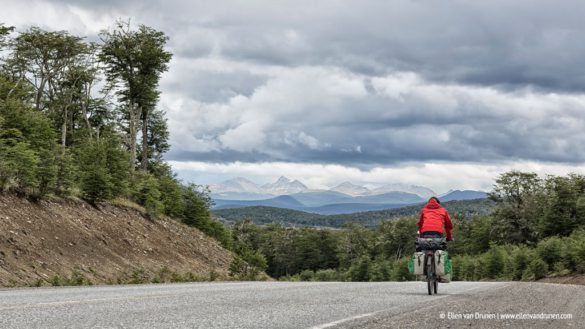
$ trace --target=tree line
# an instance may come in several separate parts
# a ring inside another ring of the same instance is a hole
[[[169,133],[165,113],[158,105],[160,96],[159,85],[162,74],[168,70],[172,54],[165,48],[168,38],[164,33],[144,25],[134,27],[128,22],[119,21],[115,25],[99,34],[100,42],[89,42],[66,31],[47,31],[37,27],[18,32],[13,28],[0,23],[0,103],[0,192],[11,192],[36,200],[52,195],[59,197],[79,197],[93,204],[114,199],[128,199],[144,207],[151,218],[164,214],[199,228],[218,239],[227,247],[231,241],[229,231],[211,217],[209,210],[211,201],[204,187],[193,184],[182,184],[162,157],[169,149]]]
[[[465,213],[452,212],[455,240],[449,244],[448,251],[453,258],[454,280],[504,279],[509,280],[534,280],[550,275],[564,275],[572,273],[585,273],[585,176],[576,175],[539,177],[535,174],[513,171],[501,175],[497,178],[490,198],[495,205],[492,214],[467,217]],[[408,258],[415,250],[414,246],[418,217],[410,216],[383,222],[373,229],[357,224],[347,224],[341,229],[311,228],[293,228],[275,224],[257,226],[250,220],[242,221],[233,226],[234,246],[257,259],[256,264],[271,276],[285,280],[362,281],[413,280],[407,269]]]

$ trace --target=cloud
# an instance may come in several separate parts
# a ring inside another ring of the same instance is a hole
[[[238,95],[223,103],[198,103],[198,107],[190,110],[180,109],[170,115],[170,129],[182,140],[209,138],[215,146],[214,151],[225,151],[226,161],[231,161],[230,151],[242,153],[254,151],[265,159],[276,161],[304,161],[318,163],[337,163],[355,166],[372,166],[412,161],[485,161],[526,160],[580,163],[585,161],[585,152],[580,147],[585,141],[585,121],[581,114],[585,109],[585,95],[546,93],[526,89],[509,92],[493,88],[429,82],[413,72],[403,72],[374,78],[330,67],[299,67],[280,71],[269,78],[249,96]],[[182,151],[206,151],[195,147],[185,148],[178,146],[170,158]],[[185,123],[189,123],[188,130],[179,128]]]

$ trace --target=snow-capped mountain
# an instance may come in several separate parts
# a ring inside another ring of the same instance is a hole
[[[218,184],[212,185],[210,187],[211,191],[217,193],[237,192],[254,193],[264,193],[264,191],[255,183],[245,178],[241,177],[237,177],[229,180],[224,181]]]
[[[414,194],[424,199],[437,195],[434,191],[426,187],[414,185],[398,184],[389,184],[373,189],[369,189],[363,186],[357,185],[347,181],[336,186],[328,190],[312,190],[298,180],[292,180],[286,177],[282,176],[275,181],[261,186],[248,179],[241,177],[235,178],[216,184],[210,186],[214,198],[225,199],[251,200],[269,198],[275,196],[296,194],[301,193],[305,194],[310,193],[312,198],[316,195],[331,193],[338,193],[341,197],[346,196],[349,198],[356,197],[371,197],[396,192]]]
[[[347,195],[354,196],[362,196],[370,194],[372,192],[367,188],[362,186],[356,185],[350,182],[345,182],[341,184],[330,189],[330,191],[339,192]]]
[[[436,196],[436,193],[432,190],[426,187],[414,185],[408,185],[404,184],[394,183],[395,184],[390,184],[382,186],[373,190],[372,189],[372,194],[380,194],[392,192],[403,192],[410,193],[418,195],[424,199],[429,198],[432,196]]]
[[[307,186],[297,180],[292,181],[282,175],[276,182],[268,184],[263,185],[262,188],[264,192],[273,194],[278,195],[282,195],[298,193],[308,190]]]

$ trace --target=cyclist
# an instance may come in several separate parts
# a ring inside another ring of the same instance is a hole
[[[429,200],[425,207],[421,211],[420,218],[418,224],[419,233],[421,237],[426,237],[430,238],[443,237],[445,233],[447,241],[452,241],[452,232],[453,226],[448,211],[440,205],[439,199],[433,196]]]

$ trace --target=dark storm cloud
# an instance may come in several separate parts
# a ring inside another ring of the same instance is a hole
[[[347,2],[331,1],[259,2],[159,1],[125,1],[121,3],[110,1],[58,1],[101,12],[114,10],[122,15],[134,16],[137,23],[155,24],[183,43],[173,45],[177,54],[195,56],[207,55],[215,46],[222,56],[238,61],[247,61],[263,64],[291,66],[306,65],[334,65],[371,75],[379,75],[402,70],[413,71],[430,80],[514,88],[527,85],[550,90],[575,92],[585,89],[585,75],[575,73],[575,69],[585,65],[585,40],[582,36],[585,26],[585,4],[578,0],[542,1],[422,1],[400,0]]]

